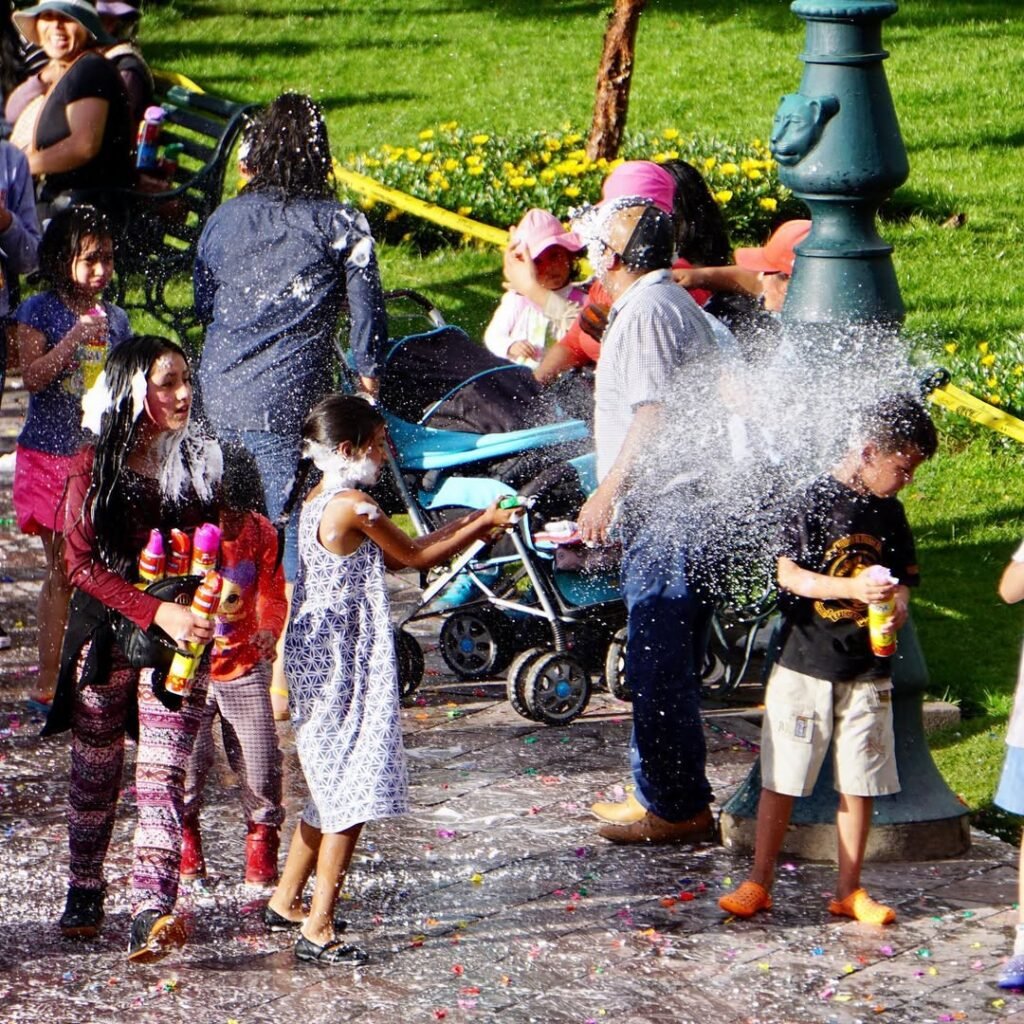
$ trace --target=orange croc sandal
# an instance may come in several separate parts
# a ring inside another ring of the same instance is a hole
[[[832,900],[829,904],[829,912],[834,915],[850,917],[862,923],[877,925],[884,925],[893,922],[897,916],[895,910],[872,899],[864,888],[859,888],[842,900]]]
[[[760,911],[772,909],[773,903],[771,895],[762,885],[746,879],[733,892],[723,895],[719,900],[719,905],[721,909],[732,915],[743,918],[750,918]]]

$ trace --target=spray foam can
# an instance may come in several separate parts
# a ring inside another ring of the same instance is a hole
[[[895,606],[895,598],[885,601],[868,604],[868,622],[869,636],[872,652],[879,657],[891,657],[896,651],[896,631],[894,622]],[[898,580],[891,575],[888,568],[880,565],[873,565],[865,570],[875,582],[897,584]]]
[[[145,548],[140,552],[137,570],[139,579],[137,585],[141,590],[153,583],[164,578],[165,570],[165,556],[163,539],[159,530],[151,529]]]
[[[191,562],[192,545],[188,534],[174,527],[170,532],[170,550],[166,564],[166,576],[182,576],[188,574]]]
[[[188,642],[185,646],[188,653],[176,652],[169,669],[165,684],[167,691],[185,698],[191,691],[194,678],[206,644],[195,642]],[[214,619],[218,610],[223,583],[222,577],[216,571],[208,571],[193,598],[191,609],[194,614],[210,621]]]
[[[221,531],[218,526],[208,523],[204,523],[195,530],[192,546],[192,555],[189,574],[203,576],[208,572],[216,568],[219,552]]]

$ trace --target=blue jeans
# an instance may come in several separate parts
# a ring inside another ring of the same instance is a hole
[[[236,440],[242,444],[257,463],[262,481],[270,520],[274,522],[282,511],[286,491],[297,470],[300,454],[301,437],[297,434],[293,437],[264,431],[241,431],[236,436],[222,435],[222,440]],[[298,566],[298,502],[288,522],[285,533],[285,545],[282,563],[287,582],[294,582]]]
[[[700,683],[711,611],[711,599],[692,578],[692,567],[684,551],[671,546],[671,538],[657,537],[643,525],[624,547],[620,578],[622,593],[629,614],[625,671],[633,699],[633,730],[630,743],[630,758],[638,801],[655,814],[672,822],[687,819],[707,807],[713,795],[705,773],[706,747],[700,711]]]

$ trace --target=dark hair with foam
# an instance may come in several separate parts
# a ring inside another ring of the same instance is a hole
[[[71,266],[85,239],[92,237],[100,240],[113,238],[111,226],[105,214],[91,205],[83,204],[68,207],[55,213],[47,226],[39,246],[38,254],[40,273],[57,292],[65,294],[73,290]]]
[[[909,392],[900,392],[885,397],[867,409],[860,418],[858,436],[862,442],[872,442],[885,452],[905,452],[909,449],[917,450],[924,459],[931,458],[937,450],[938,440],[936,428],[921,400]]]
[[[271,102],[245,132],[245,167],[251,176],[245,188],[253,192],[281,192],[285,198],[333,198],[332,163],[326,124],[320,107],[309,96],[287,91]]]
[[[119,505],[118,484],[131,449],[138,423],[144,414],[136,415],[133,403],[133,382],[138,372],[147,376],[154,363],[166,353],[176,353],[188,362],[187,357],[181,347],[169,339],[154,335],[139,335],[129,339],[110,351],[104,369],[111,398],[108,408],[102,415],[99,434],[96,444],[89,495],[86,502],[89,508],[101,560],[116,571],[124,573],[130,568],[119,553],[125,531],[123,518],[128,511]]]
[[[369,402],[359,396],[334,394],[320,401],[307,415],[303,423],[302,440],[334,449],[348,441],[356,450],[365,447],[372,439],[374,434],[385,422],[383,415]],[[286,495],[284,504],[276,525],[286,524],[303,491],[313,463],[310,457],[302,456]]]

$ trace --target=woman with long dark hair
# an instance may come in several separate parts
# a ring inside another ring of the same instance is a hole
[[[272,102],[245,134],[242,163],[249,180],[239,195],[223,204],[210,216],[199,243],[194,279],[196,313],[207,326],[198,374],[204,411],[222,440],[237,440],[249,450],[259,466],[271,520],[281,513],[284,493],[299,457],[301,426],[308,411],[335,388],[335,335],[341,310],[347,305],[351,325],[349,335],[355,365],[365,390],[374,394],[387,327],[373,238],[364,215],[336,199],[326,125],[319,107],[307,96],[287,92]],[[283,563],[290,590],[297,566],[296,516],[286,534]],[[279,653],[272,682],[276,711],[282,711],[285,686]]]
[[[44,733],[73,730],[68,815],[70,858],[68,899],[59,927],[65,936],[94,937],[102,924],[105,886],[102,868],[112,831],[122,771],[126,728],[132,731],[138,707],[137,801],[139,819],[135,837],[129,958],[144,963],[185,940],[182,925],[172,914],[177,895],[185,773],[205,699],[207,675],[200,670],[190,694],[177,704],[160,689],[152,669],[133,669],[114,638],[113,612],[143,630],[155,625],[179,644],[210,641],[214,626],[185,606],[157,598],[138,588],[137,561],[152,529],[191,531],[205,521],[215,522],[222,457],[219,444],[190,419],[192,392],[190,368],[181,347],[161,337],[141,336],[126,341],[111,352],[102,375],[83,400],[84,424],[97,438],[77,455],[69,478],[65,534],[67,576],[74,587],[56,697]]]

